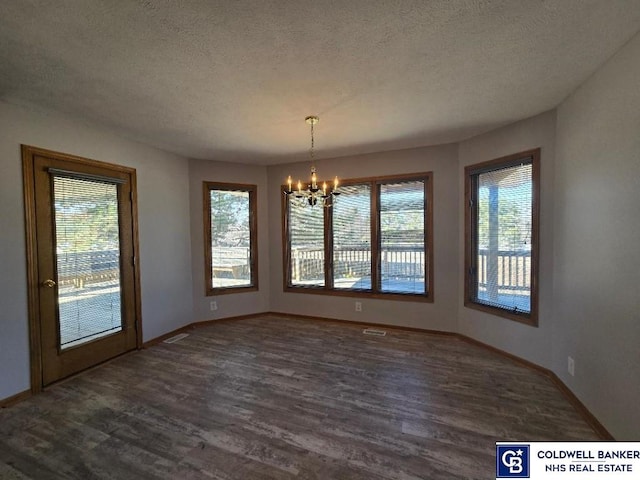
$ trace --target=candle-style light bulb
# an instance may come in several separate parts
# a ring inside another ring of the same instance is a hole
[[[301,193],[302,187],[301,181],[299,179],[298,184],[298,193]]]
[[[334,190],[338,188],[339,182],[339,180],[337,176],[336,176],[334,180]]]
[[[326,197],[327,186],[327,184],[325,181],[323,184],[323,193]]]
[[[317,188],[317,178],[315,170],[312,174],[311,181],[312,179],[312,188],[315,189]]]
[[[289,192],[293,191],[292,190],[292,177],[289,175],[287,179],[288,189]]]

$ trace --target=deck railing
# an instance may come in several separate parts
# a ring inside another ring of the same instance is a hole
[[[319,280],[324,278],[324,250],[313,247],[309,248],[296,248],[291,250],[291,279],[295,282],[302,282],[306,281]],[[360,255],[365,255],[368,251],[359,250]]]
[[[58,272],[59,284],[64,285],[82,286],[86,283],[112,281],[118,278],[119,270],[119,252],[115,250],[93,252],[58,253],[59,257],[65,257],[59,264],[61,268]],[[531,266],[531,252],[527,250],[512,251],[508,250],[499,250],[497,263],[498,287],[502,292],[525,293],[530,290]],[[425,258],[424,251],[412,246],[382,247],[381,254],[381,266],[383,274],[388,277],[399,278],[425,277]],[[334,274],[336,278],[370,276],[371,256],[371,249],[362,248],[341,248],[334,250]],[[293,282],[322,279],[324,275],[324,249],[313,248],[291,249],[292,271]],[[228,267],[245,266],[249,264],[249,250],[245,248],[234,248],[222,249],[218,248],[214,260],[214,269],[220,269],[219,274],[224,275],[223,270]],[[478,286],[486,289],[488,272],[488,249],[480,249],[478,261]]]
[[[530,288],[531,258],[531,252],[527,250],[514,251],[500,250],[498,254],[498,286],[501,291],[520,294],[527,294]],[[381,268],[384,276],[396,278],[414,278],[425,277],[425,255],[423,250],[411,246],[397,247],[385,247],[381,251]],[[302,282],[321,279],[324,277],[324,249],[312,248],[297,248],[291,250],[291,277],[293,282]],[[335,278],[370,276],[371,260],[371,250],[364,248],[341,248],[334,250],[334,274]],[[478,263],[478,283],[480,288],[486,288],[488,271],[488,249],[480,249]]]
[[[109,282],[115,282],[119,280],[120,266],[119,250],[108,250],[85,252],[57,252],[58,284],[61,287],[70,287],[81,288],[88,284],[93,284]]]
[[[214,278],[249,279],[250,251],[250,247],[214,247],[212,250],[212,274]]]
[[[500,293],[523,294],[527,295],[530,290],[531,266],[531,250],[519,250],[515,251],[507,250],[499,250],[497,257],[497,284]],[[487,287],[487,283],[489,272],[489,264],[488,266],[489,253],[488,249],[479,249],[477,280],[478,278],[478,287],[482,289]]]
[[[381,267],[384,276],[402,279],[425,277],[425,258],[424,251],[412,246],[395,246],[381,248]],[[366,248],[338,248],[333,251],[334,274],[335,278],[346,278],[370,276],[371,262],[371,250]],[[312,248],[296,248],[291,250],[291,277],[293,282],[301,282],[320,279],[324,278],[324,249]]]

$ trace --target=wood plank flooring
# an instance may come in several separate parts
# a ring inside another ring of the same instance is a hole
[[[598,438],[546,376],[455,337],[389,330],[386,337],[365,336],[358,326],[267,317],[222,323],[191,330],[189,336],[175,344],[163,344],[126,356],[49,388],[46,392],[0,412],[0,479],[243,479],[351,479],[356,480],[495,479],[495,441],[594,440]]]

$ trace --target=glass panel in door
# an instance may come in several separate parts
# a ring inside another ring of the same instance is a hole
[[[59,346],[61,350],[77,346],[122,331],[123,327],[121,301],[120,244],[117,185],[103,182],[60,176],[53,176],[53,193],[55,220],[55,245],[58,286],[58,302]]]

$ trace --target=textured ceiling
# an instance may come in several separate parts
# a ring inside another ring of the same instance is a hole
[[[58,110],[106,127],[127,137],[190,157],[260,164],[273,164],[306,159],[310,134],[304,116],[317,113],[321,119],[316,128],[316,145],[319,158],[453,142],[555,107],[640,29],[640,0],[203,0],[105,0],[49,1],[1,0],[0,5],[0,100]]]

